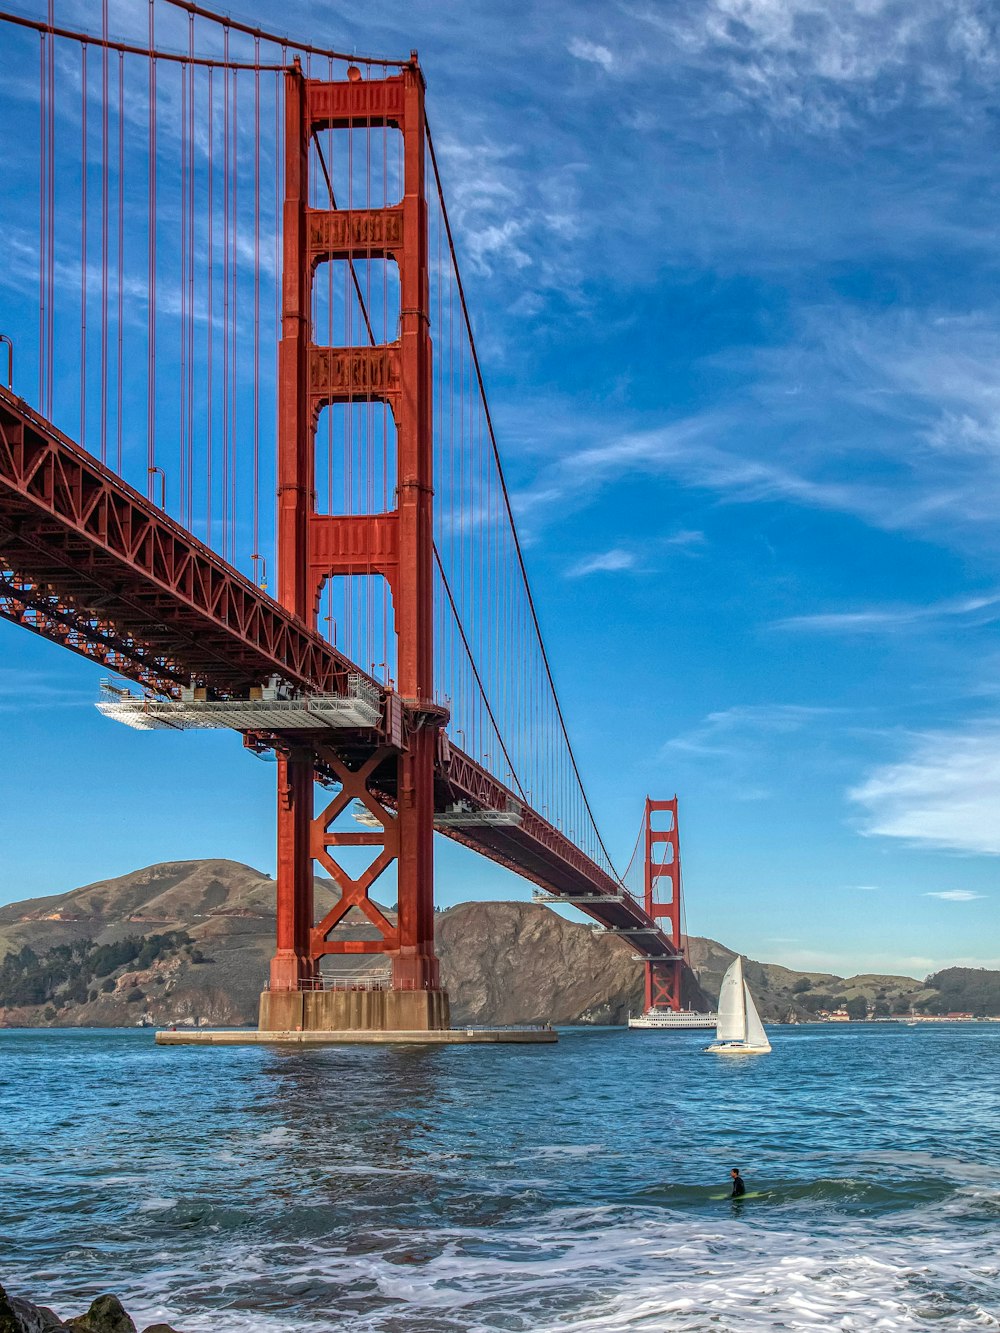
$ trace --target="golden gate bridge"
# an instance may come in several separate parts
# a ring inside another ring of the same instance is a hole
[[[108,684],[102,711],[138,728],[232,727],[250,749],[277,755],[277,943],[260,1017],[266,1031],[350,1026],[348,992],[331,990],[320,964],[327,955],[388,955],[392,978],[366,1004],[364,1025],[410,1030],[446,1029],[450,1018],[434,949],[434,832],[438,832],[534,881],[551,901],[576,905],[606,929],[628,936],[646,965],[646,1006],[681,1007],[684,958],[676,801],[647,801],[632,863],[644,880],[636,893],[612,864],[583,786],[543,641],[494,430],[417,59],[363,58],[282,37],[181,0],[152,0],[111,17],[102,0],[98,32],[61,23],[51,0],[42,14],[1,13],[6,128],[2,329],[12,371],[0,393],[0,615],[106,667],[140,690]],[[312,898],[315,863],[337,882],[340,902],[317,922]],[[398,912],[386,915],[369,891],[394,868]],[[360,912],[370,929],[363,940],[344,926]]]

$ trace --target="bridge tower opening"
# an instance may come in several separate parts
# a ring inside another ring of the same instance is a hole
[[[677,796],[667,800],[646,799],[644,813],[644,905],[647,915],[665,929],[677,951],[674,957],[667,959],[647,959],[645,966],[645,1010],[670,1009],[676,1012],[681,1009],[685,951],[681,920],[681,871],[678,822],[678,800]]]
[[[367,80],[353,65],[342,83],[305,78],[297,60],[285,77],[285,189],[283,223],[282,322],[278,370],[278,601],[315,631],[323,586],[331,578],[380,575],[390,585],[397,679],[385,712],[396,724],[388,727],[383,747],[352,761],[342,745],[336,755],[314,742],[289,747],[278,758],[277,943],[261,1008],[262,1029],[366,1027],[422,1030],[448,1027],[449,1010],[434,949],[433,864],[435,758],[447,712],[434,702],[432,361],[425,178],[424,82],[415,55],[399,75]],[[395,424],[395,508],[379,513],[325,513],[316,508],[316,429],[323,409],[382,403]],[[379,208],[339,206],[328,178],[328,207],[309,206],[313,138],[328,130],[354,132],[375,127],[396,129],[402,137],[402,199]],[[320,346],[312,337],[313,288],[319,265],[365,263],[394,262],[399,274],[399,316],[395,339],[377,344],[366,316],[368,341],[350,346]],[[319,963],[328,954],[377,953],[391,958],[391,990],[366,996],[367,1016],[359,1022],[350,992],[323,991]],[[321,863],[340,888],[340,903],[318,924],[313,919],[313,861]],[[396,862],[398,914],[392,922],[368,896],[372,886],[391,863]],[[378,940],[339,939],[337,927],[356,906],[380,934]],[[372,817],[372,828],[357,832],[332,827],[350,803],[359,801]],[[349,873],[337,849],[372,847],[372,861],[360,875]],[[337,790],[315,814],[315,784],[319,777]]]

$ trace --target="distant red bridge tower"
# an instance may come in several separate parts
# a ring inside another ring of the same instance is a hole
[[[644,814],[644,905],[647,915],[665,929],[678,953],[671,958],[647,959],[645,965],[645,1009],[670,1009],[676,1012],[682,1008],[682,985],[686,951],[681,932],[681,872],[678,824],[678,800],[676,796],[669,800],[654,800],[647,797]],[[654,827],[653,815],[667,813],[668,819],[656,821],[662,827]]]

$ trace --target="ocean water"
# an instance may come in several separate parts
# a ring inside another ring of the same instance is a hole
[[[555,1047],[333,1048],[306,1050],[156,1048],[149,1032],[0,1032],[0,1280],[11,1290],[71,1315],[103,1289],[117,1292],[140,1324],[163,1318],[185,1333],[283,1330],[364,1333],[627,1330],[975,1330],[1000,1327],[1000,1024],[777,1028],[769,1057],[725,1060],[702,1053],[707,1034],[572,1030]],[[726,1199],[730,1166],[741,1166],[753,1197],[738,1205]]]

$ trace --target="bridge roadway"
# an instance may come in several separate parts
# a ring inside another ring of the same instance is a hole
[[[320,765],[327,754],[355,770],[378,749],[398,750],[430,701],[408,701],[377,683],[184,528],[10,392],[0,387],[0,615],[159,694],[174,699],[194,680],[218,699],[250,698],[250,691],[276,674],[305,693],[347,694],[349,676],[358,674],[380,693],[381,722],[369,729],[259,734],[248,738],[251,744],[282,746],[294,740],[314,743]],[[436,761],[435,806],[442,833],[520,874],[560,898],[587,897],[580,909],[608,928],[630,932],[637,953],[664,960],[677,956],[670,939],[611,875],[481,765],[449,742],[442,730]],[[392,807],[397,764],[386,763],[377,768],[371,786]]]

